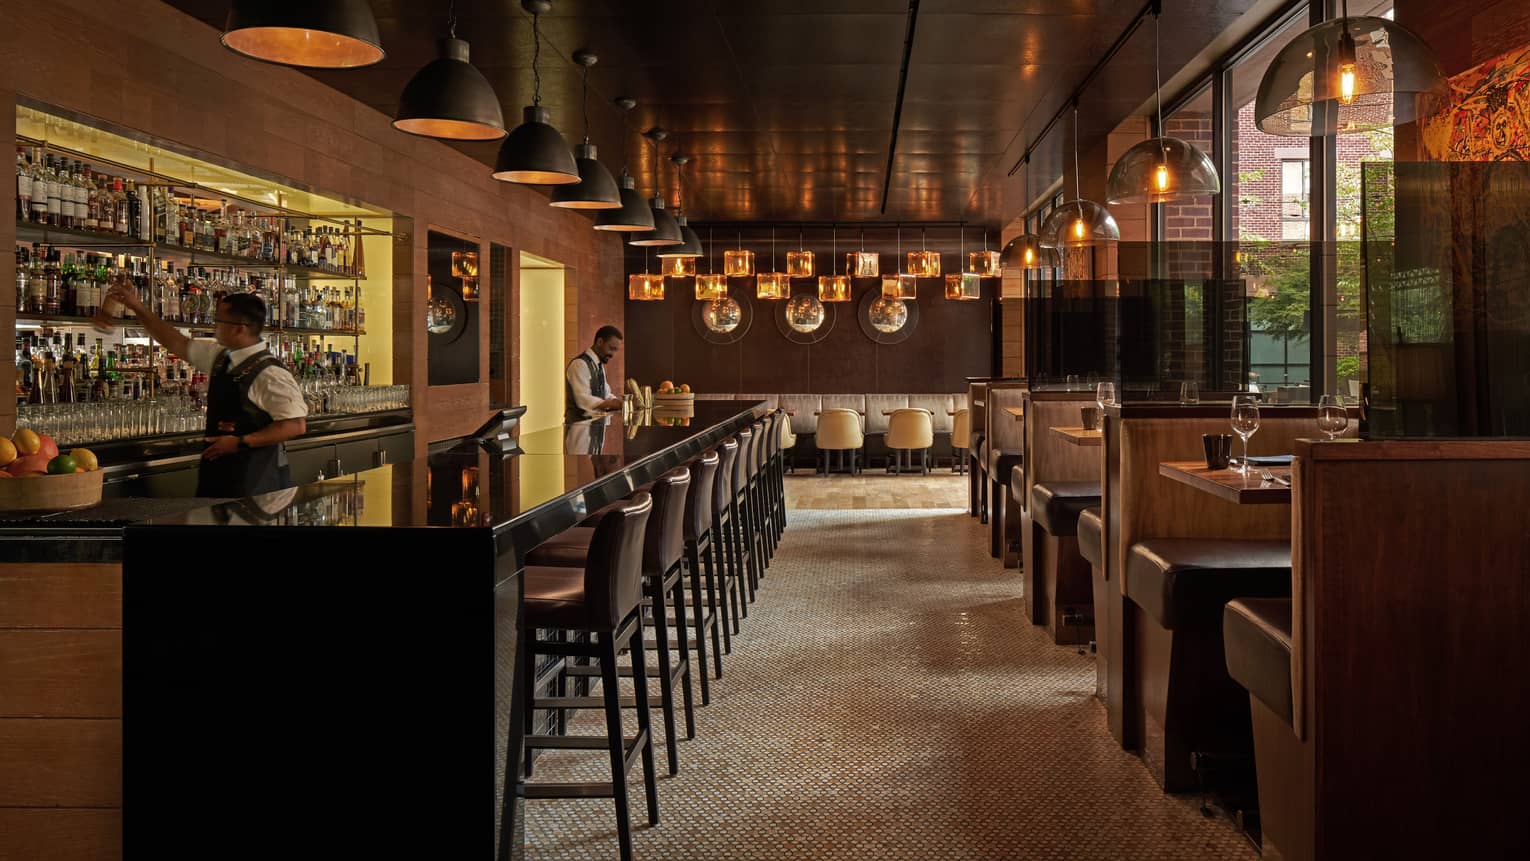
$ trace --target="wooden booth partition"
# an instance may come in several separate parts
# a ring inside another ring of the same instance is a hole
[[[1530,802],[1530,735],[1524,731],[1530,703],[1530,524],[1530,442],[1526,441],[1299,442],[1293,490],[1293,726],[1254,699],[1256,751],[1266,858],[1302,859],[1397,858],[1530,858],[1530,832],[1523,815]]]
[[[65,861],[122,857],[122,575],[120,563],[0,563],[0,858]]]
[[[1206,538],[1281,539],[1291,536],[1290,505],[1237,505],[1159,474],[1161,462],[1205,460],[1201,435],[1230,433],[1228,404],[1202,405],[1129,405],[1107,408],[1101,469],[1104,569],[1106,608],[1095,607],[1096,639],[1099,643],[1109,727],[1114,737],[1127,749],[1140,749],[1149,769],[1163,782],[1166,756],[1174,759],[1173,768],[1189,768],[1175,752],[1166,752],[1162,745],[1167,702],[1140,702],[1141,691],[1164,689],[1148,674],[1167,673],[1170,644],[1150,635],[1162,632],[1156,624],[1137,624],[1143,613],[1125,595],[1124,563],[1133,544],[1152,538]],[[1297,439],[1317,434],[1314,407],[1268,407],[1262,408],[1262,424],[1248,446],[1251,455],[1292,454]],[[1234,455],[1241,455],[1241,444],[1234,439]]]
[[[1077,535],[1051,536],[1033,519],[1030,507],[1031,493],[1037,484],[1052,482],[1095,482],[1100,474],[1101,448],[1075,446],[1051,430],[1056,427],[1078,427],[1081,422],[1081,408],[1097,405],[1092,393],[1031,390],[1024,397],[1025,450],[1024,459],[1024,483],[1019,512],[1010,512],[1006,520],[1006,546],[1017,542],[1021,548],[1026,609],[1031,623],[1045,626],[1058,644],[1087,643],[1093,636],[1089,624],[1064,624],[1062,616],[1091,604],[1089,565],[1078,552]]]
[[[1018,462],[1023,457],[1025,428],[1023,422],[1009,410],[1023,408],[1023,399],[1029,384],[1024,381],[993,381],[988,384],[984,397],[986,402],[983,452],[980,461],[985,506],[989,517],[991,556],[1005,561],[1006,566],[1014,555],[1005,539],[1005,524],[1010,478],[1010,464]]]

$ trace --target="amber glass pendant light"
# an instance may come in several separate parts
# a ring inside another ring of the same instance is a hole
[[[755,256],[753,251],[742,249],[741,232],[738,236],[739,247],[734,250],[726,250],[724,254],[723,274],[729,277],[747,277],[755,275]]]
[[[645,252],[645,273],[628,275],[628,299],[632,301],[662,301],[665,297],[665,277],[661,274],[650,274],[648,270],[651,260],[651,252]]]
[[[941,273],[941,262],[939,253],[926,250],[924,246],[925,231],[921,227],[921,251],[909,252],[907,262],[906,273],[918,277],[938,277]]]
[[[984,250],[980,252],[975,251],[968,255],[968,267],[967,272],[982,277],[1001,277],[1003,270],[1000,252],[988,250],[987,245],[988,234],[986,228],[983,228]]]
[[[779,271],[766,272],[756,276],[756,295],[758,299],[767,300],[787,299],[790,295],[790,282],[787,274]],[[776,267],[775,231],[772,227],[771,236],[771,263],[773,271]]]
[[[897,273],[883,276],[881,282],[881,292],[883,297],[889,299],[898,299],[913,300],[917,298],[917,276],[911,273]],[[903,253],[901,249],[901,224],[897,233],[898,250],[896,259],[903,259]],[[913,260],[912,252],[908,259]]]
[[[697,274],[694,287],[694,298],[699,301],[712,301],[728,297],[728,283],[726,274],[714,272],[715,255],[713,253],[712,232],[709,228],[708,247],[708,272]]]
[[[697,276],[697,257],[661,256],[660,268],[663,275],[670,278],[683,278]]]
[[[851,285],[848,276],[831,274],[818,276],[818,297],[821,302],[849,302],[851,298]],[[831,227],[831,261],[837,258],[837,230]]]
[[[1041,240],[1054,248],[1078,248],[1119,241],[1121,231],[1112,215],[1103,205],[1081,198],[1078,162],[1078,105],[1076,100],[1073,106],[1074,135],[1073,150],[1075,165],[1075,199],[1060,203],[1047,218],[1041,229]]]
[[[945,298],[949,300],[966,301],[978,299],[981,295],[981,276],[975,273],[950,273],[945,276]],[[961,249],[960,255],[965,255],[965,227],[959,228],[961,235]]]

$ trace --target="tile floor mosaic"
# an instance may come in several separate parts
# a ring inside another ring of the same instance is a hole
[[[936,861],[1022,859],[1255,859],[1256,854],[1225,818],[1202,816],[1198,799],[1164,796],[1135,757],[1119,749],[1107,733],[1103,709],[1093,698],[1093,658],[1051,644],[1042,630],[1023,624],[1019,579],[986,555],[987,531],[959,510],[793,511],[780,549],[706,708],[697,708],[697,738],[680,742],[680,774],[668,778],[659,752],[661,825],[647,827],[639,767],[629,777],[636,858],[654,861],[777,861],[781,859]],[[527,801],[527,859],[612,859],[618,855],[610,800]],[[603,780],[609,775],[606,755],[558,751],[538,760],[537,780]],[[593,711],[574,720],[574,733],[602,733],[602,717]]]

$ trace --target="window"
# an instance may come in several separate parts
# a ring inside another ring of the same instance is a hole
[[[1309,191],[1311,186],[1310,159],[1286,159],[1281,162],[1281,240],[1305,240],[1309,238]]]

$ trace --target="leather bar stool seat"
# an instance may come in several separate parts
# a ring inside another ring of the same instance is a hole
[[[526,565],[523,571],[527,615],[537,619],[539,625],[552,628],[577,629],[584,627],[586,609],[585,574],[582,568],[542,565]]]
[[[562,532],[535,548],[526,557],[527,566],[582,566],[588,555],[590,545],[595,534],[595,525],[573,527]],[[601,511],[586,521],[598,524],[605,512]]]
[[[1100,505],[1095,505],[1080,512],[1077,523],[1077,535],[1081,554],[1094,567],[1103,568],[1104,563],[1103,542],[1103,524]]]
[[[1164,628],[1172,630],[1189,625],[1219,625],[1223,606],[1237,597],[1289,597],[1290,591],[1291,557],[1289,540],[1203,539],[1151,539],[1132,546],[1125,565],[1126,595]]]
[[[1291,677],[1292,633],[1292,600],[1288,598],[1241,598],[1227,603],[1223,612],[1223,632],[1226,664],[1229,675],[1289,726],[1293,725],[1293,699]]]
[[[1078,518],[1085,509],[1101,505],[1101,488],[1099,482],[1077,481],[1054,481],[1037,484],[1032,490],[1031,513],[1033,520],[1053,536],[1073,536],[1078,534]]]

